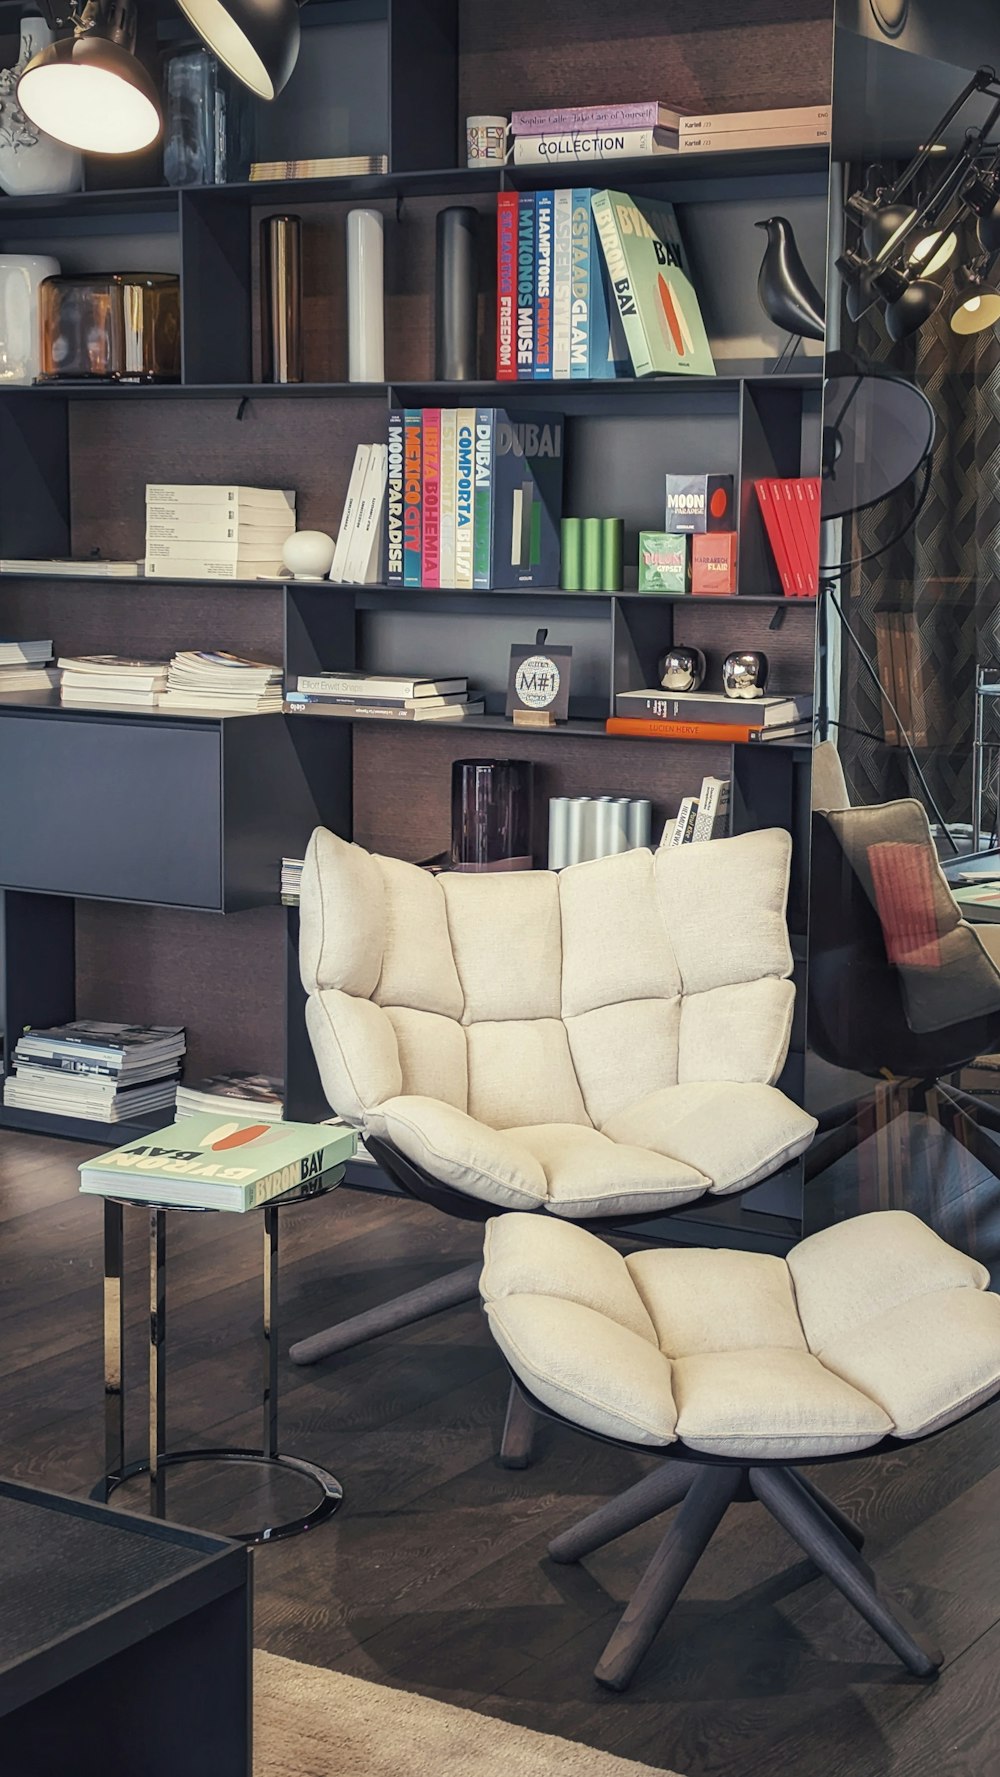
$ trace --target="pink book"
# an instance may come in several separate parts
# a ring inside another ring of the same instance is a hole
[[[517,380],[516,347],[516,316],[515,311],[517,267],[518,193],[503,192],[498,195],[497,216],[497,335],[496,380]]]
[[[421,583],[423,587],[440,587],[440,448],[441,418],[440,409],[424,409],[422,435],[422,469],[423,489]]]
[[[567,133],[583,130],[626,128],[679,130],[681,118],[679,112],[657,101],[650,100],[585,107],[514,111],[511,120],[511,132],[516,136],[532,136]]]

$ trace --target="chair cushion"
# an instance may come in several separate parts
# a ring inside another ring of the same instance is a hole
[[[597,1237],[547,1218],[507,1215],[489,1226],[483,1292],[491,1327],[512,1367],[538,1399],[582,1427],[641,1445],[673,1443],[740,1461],[771,1459],[797,1462],[870,1448],[887,1435],[918,1438],[959,1418],[1000,1391],[1000,1298],[987,1293],[988,1274],[906,1212],[875,1212],[808,1238],[786,1260],[748,1253],[650,1250],[610,1264],[589,1249]],[[648,1320],[655,1337],[660,1367],[643,1332]],[[626,1278],[637,1299],[633,1316],[624,1296]]]
[[[439,1181],[476,1198],[508,1208],[527,1210],[542,1206],[546,1197],[546,1179],[538,1159],[508,1135],[494,1130],[460,1110],[433,1099],[414,1095],[390,1098],[369,1113],[365,1125],[372,1134],[387,1141]]]
[[[613,1141],[651,1150],[681,1162],[706,1175],[712,1194],[723,1194],[744,1189],[775,1171],[810,1145],[817,1123],[776,1088],[756,1082],[699,1083],[663,1087],[605,1121],[601,1131]]]
[[[709,1182],[704,1175],[683,1163],[644,1149],[614,1142],[588,1126],[549,1123],[508,1130],[509,1136],[539,1159],[546,1177],[548,1207],[553,1214],[571,1219],[586,1219],[594,1216],[638,1214],[676,1207],[704,1195]]]

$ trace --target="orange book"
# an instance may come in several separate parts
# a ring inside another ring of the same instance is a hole
[[[691,741],[721,741],[732,744],[749,742],[752,736],[760,733],[758,728],[732,723],[717,723],[674,721],[612,716],[606,720],[606,733],[624,736]]]

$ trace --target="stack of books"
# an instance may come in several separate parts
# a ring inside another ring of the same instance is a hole
[[[65,704],[88,705],[115,705],[131,707],[157,707],[167,686],[168,662],[105,655],[99,656],[59,657],[61,701]]]
[[[386,584],[420,588],[477,588],[556,587],[559,581],[565,421],[560,413],[535,411],[513,418],[503,409],[391,409],[389,414]]]
[[[298,906],[300,901],[301,882],[304,860],[283,857],[281,862],[280,895],[282,904],[288,906]]]
[[[20,641],[2,640],[0,644],[0,694],[12,692],[49,691],[58,683],[58,676],[52,667],[52,640],[32,640]]]
[[[282,673],[280,667],[240,657],[230,653],[193,650],[175,653],[169,665],[166,691],[159,702],[162,709],[221,714],[257,714],[280,710],[282,702]]]
[[[112,578],[138,578],[142,567],[139,561],[103,560],[93,557],[79,559],[53,558],[10,558],[0,560],[0,574],[22,577],[51,577],[107,579]]]
[[[457,721],[484,714],[485,706],[482,700],[470,700],[466,677],[408,678],[348,671],[296,676],[286,699],[286,709],[291,713],[313,712],[352,720],[370,718],[417,722],[422,721]]]
[[[216,1112],[258,1122],[281,1122],[284,1109],[283,1082],[275,1077],[236,1070],[202,1079],[196,1086],[184,1084],[178,1085],[176,1097],[176,1115],[178,1119],[206,1112]]]
[[[682,798],[677,816],[665,840],[668,847],[672,847],[724,837],[728,834],[731,791],[731,780],[706,775],[703,779],[699,795]]]
[[[635,158],[677,151],[682,118],[678,112],[658,100],[614,104],[512,112],[511,131],[514,138],[514,164],[561,166],[572,162]]]
[[[344,177],[372,174],[385,174],[388,170],[388,158],[386,154],[365,155],[265,161],[251,163],[250,181],[255,182],[300,179]]]
[[[123,1122],[172,1106],[186,1039],[184,1029],[80,1020],[45,1030],[28,1030],[16,1043],[12,1058],[14,1071],[4,1083],[5,1106],[109,1124]]]
[[[583,187],[539,192],[501,192],[497,202],[497,380],[554,380],[671,374],[715,375],[715,365],[672,204],[648,197],[634,198],[622,192]]]
[[[146,575],[172,579],[251,579],[276,576],[281,570],[283,544],[296,529],[295,492],[277,489],[195,484],[146,484]]]
[[[831,136],[831,107],[827,105],[737,112],[701,113],[682,117],[679,124],[678,147],[682,153],[750,151],[770,148],[788,148],[828,144]]]
[[[273,1128],[256,1116],[249,1123],[234,1119],[221,1122],[218,1109],[189,1117],[82,1164],[80,1191],[86,1193],[173,1206],[244,1213],[304,1186],[317,1188],[326,1173],[335,1184],[338,1176],[334,1171],[353,1157],[358,1143],[355,1132],[346,1128],[288,1123]]]
[[[769,543],[786,597],[814,598],[818,595],[821,509],[821,482],[819,477],[764,478],[754,483]]]
[[[760,743],[792,740],[812,735],[813,696],[763,696],[752,699],[737,699],[722,693],[699,692],[681,693],[647,688],[615,695],[615,715],[605,723],[609,733],[681,740],[714,740],[733,744],[749,742]]]
[[[359,444],[356,451],[337,537],[334,558],[328,578],[343,584],[375,584],[379,579],[384,547],[388,454],[386,444]]]

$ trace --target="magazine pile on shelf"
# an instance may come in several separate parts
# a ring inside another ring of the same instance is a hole
[[[12,1057],[14,1071],[4,1082],[4,1104],[8,1107],[103,1123],[120,1123],[173,1107],[185,1041],[184,1027],[163,1027],[80,1020],[43,1030],[28,1029],[16,1042]]]

